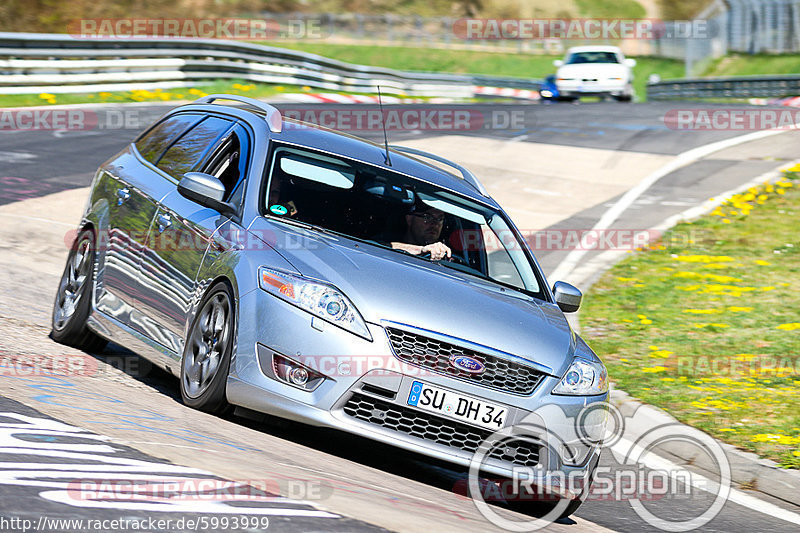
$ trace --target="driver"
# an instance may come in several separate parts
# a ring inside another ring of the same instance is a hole
[[[451,249],[442,242],[439,242],[443,227],[445,215],[441,210],[423,205],[421,207],[417,206],[410,213],[405,216],[406,228],[405,233],[400,241],[391,241],[391,248],[400,249],[414,255],[430,253],[431,259],[437,261],[445,258],[449,259],[453,256]]]

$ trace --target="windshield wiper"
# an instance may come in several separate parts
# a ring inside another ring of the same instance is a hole
[[[296,219],[286,218],[270,217],[271,220],[275,220],[306,229],[312,230],[331,235],[339,236],[339,233],[324,227],[300,220]]]

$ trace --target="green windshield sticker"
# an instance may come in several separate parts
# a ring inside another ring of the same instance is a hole
[[[287,208],[283,206],[278,204],[274,204],[269,208],[272,213],[276,215],[280,215],[282,216],[287,214],[288,212]]]

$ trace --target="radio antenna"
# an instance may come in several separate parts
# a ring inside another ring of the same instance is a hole
[[[379,105],[381,116],[381,122],[384,136],[385,148],[385,165],[392,167],[389,151],[388,139],[387,134],[381,96],[380,85],[377,86]]]

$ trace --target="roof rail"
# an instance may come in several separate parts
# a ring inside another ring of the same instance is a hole
[[[221,94],[210,94],[202,97],[194,101],[195,104],[210,104],[217,100],[227,100],[234,101],[246,104],[265,112],[266,114],[266,121],[271,132],[276,133],[280,133],[282,129],[282,124],[283,120],[280,111],[270,104],[251,98],[237,95]]]
[[[485,197],[490,197],[485,188],[473,173],[464,167],[454,162],[440,156],[421,150],[413,148],[395,145],[389,145],[390,148],[398,152],[421,156],[433,160],[451,167],[458,170],[464,180],[481,194]]]

